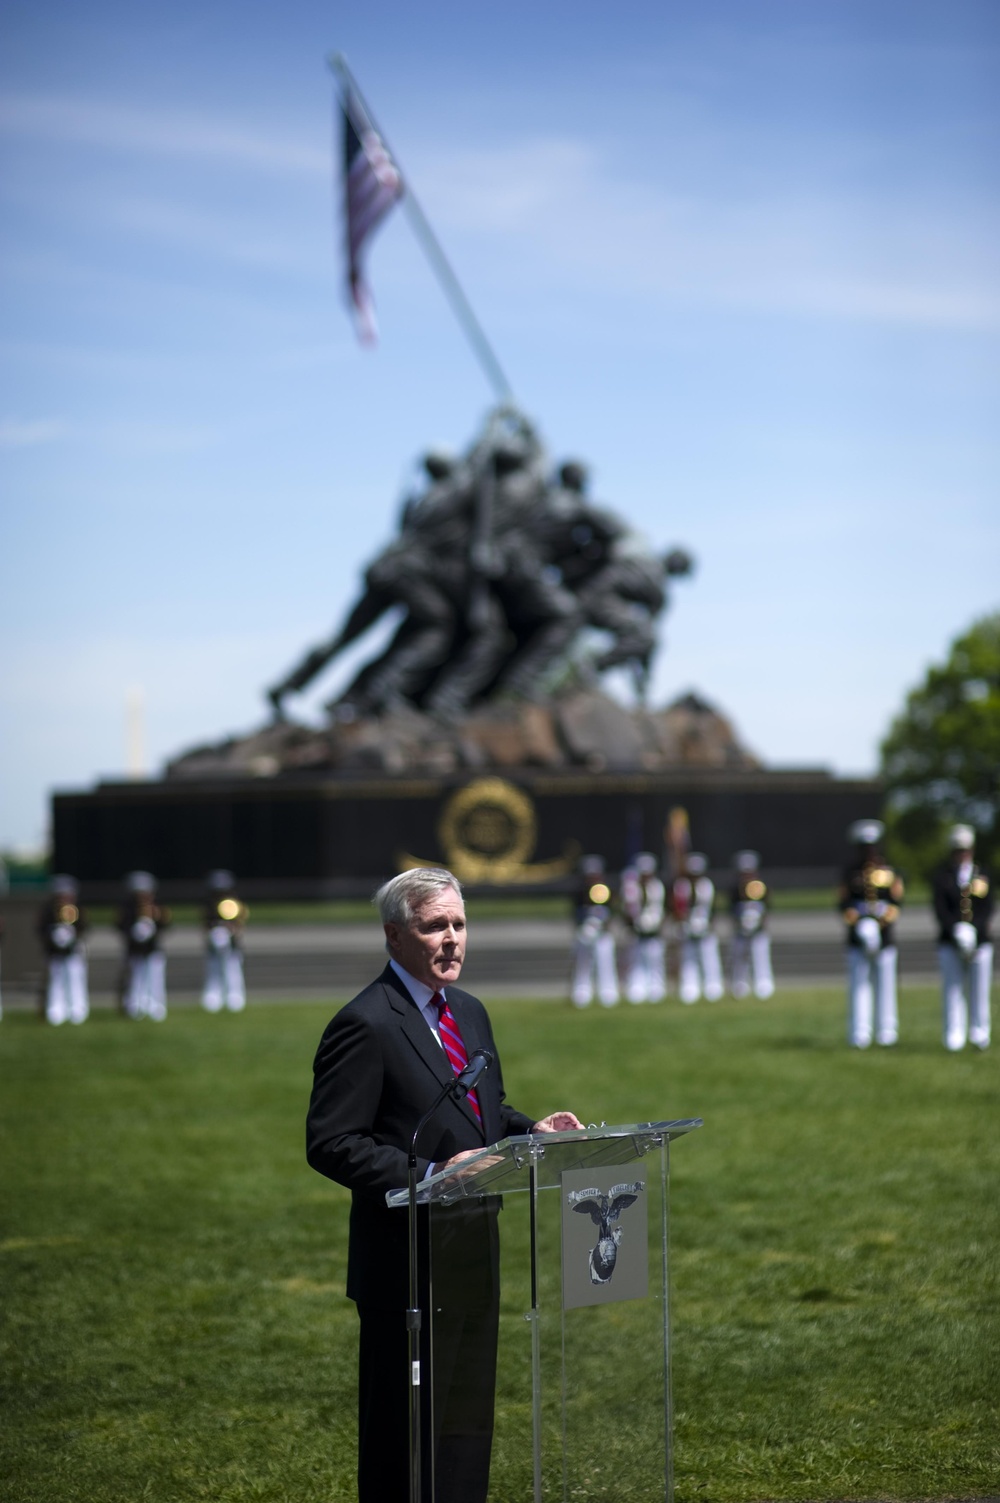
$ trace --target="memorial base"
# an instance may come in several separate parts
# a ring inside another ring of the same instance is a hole
[[[641,849],[660,851],[670,810],[681,805],[687,812],[693,839],[718,871],[727,871],[734,850],[748,847],[760,851],[772,885],[822,885],[834,881],[843,859],[845,829],[853,819],[878,815],[883,795],[875,780],[838,780],[821,771],[731,771],[687,768],[669,772],[637,773],[520,770],[448,777],[289,775],[260,778],[103,783],[91,792],[57,793],[53,799],[54,869],[74,873],[90,902],[118,897],[123,874],[139,868],[154,872],[168,901],[201,896],[206,871],[222,867],[235,872],[247,899],[301,900],[368,895],[375,885],[410,865],[445,864],[472,890],[516,893],[569,890],[581,854],[596,852],[616,871]]]

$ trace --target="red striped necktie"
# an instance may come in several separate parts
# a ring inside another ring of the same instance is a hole
[[[448,1003],[440,993],[436,993],[430,1000],[438,1011],[439,1020],[438,1025],[441,1041],[456,1076],[468,1065],[468,1055],[456,1021]],[[482,1117],[476,1091],[472,1089],[467,1092],[467,1100],[481,1125]]]

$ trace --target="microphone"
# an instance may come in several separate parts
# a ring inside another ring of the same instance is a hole
[[[489,1051],[478,1047],[472,1053],[467,1063],[454,1080],[450,1093],[457,1100],[464,1099],[475,1087],[482,1076],[494,1062],[494,1055]]]
[[[490,1051],[478,1047],[472,1053],[463,1069],[442,1087],[436,1098],[417,1124],[411,1140],[409,1158],[411,1170],[416,1167],[416,1146],[420,1133],[445,1099],[450,1098],[457,1101],[464,1099],[494,1061],[494,1056]]]

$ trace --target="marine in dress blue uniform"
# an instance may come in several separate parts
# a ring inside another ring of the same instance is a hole
[[[933,903],[939,927],[938,951],[942,982],[943,1037],[946,1050],[959,1051],[967,1042],[984,1051],[991,1042],[991,989],[993,949],[990,933],[995,901],[991,875],[974,860],[975,833],[971,825],[959,824],[950,833],[951,856],[935,875],[933,886]]]
[[[760,857],[756,851],[742,850],[733,856],[733,880],[730,890],[730,912],[734,928],[730,948],[730,990],[735,998],[746,998],[752,992],[759,999],[769,998],[775,992],[767,921],[769,902],[768,889],[760,874]]]
[[[126,897],[119,912],[118,927],[123,937],[125,947],[122,992],[122,1009],[129,1018],[147,1017],[155,1021],[163,1021],[168,1013],[165,987],[166,959],[162,949],[162,935],[171,922],[170,911],[156,901],[156,879],[148,871],[134,871],[126,879]]]
[[[573,899],[574,923],[574,944],[571,986],[571,999],[575,1007],[585,1007],[593,1002],[595,994],[603,1007],[615,1006],[619,1000],[616,948],[613,926],[613,894],[603,858],[597,855],[582,857],[577,887]]]
[[[881,1046],[894,1046],[898,1039],[897,952],[895,928],[904,894],[904,884],[898,873],[882,859],[879,846],[885,827],[879,820],[858,820],[848,829],[848,838],[854,846],[854,858],[844,869],[838,895],[838,908],[845,926],[848,991],[848,1041],[853,1047],[865,1049],[874,1041]]]
[[[84,937],[88,926],[86,914],[80,905],[78,884],[72,876],[61,874],[51,878],[51,895],[39,915],[38,930],[47,961],[47,971],[44,1007],[46,1021],[56,1026],[66,1022],[81,1024],[89,1017],[87,961]]]
[[[641,852],[636,856],[634,864],[623,872],[620,881],[620,909],[629,937],[626,965],[625,990],[629,1003],[660,1002],[666,996],[665,945],[666,888],[657,871],[656,857],[651,852]]]
[[[670,904],[680,945],[679,992],[681,1002],[690,1004],[698,1001],[702,995],[710,1002],[722,998],[724,987],[718,938],[713,928],[715,897],[715,887],[708,873],[708,859],[702,852],[690,852],[685,856],[682,871],[671,883]]]
[[[201,1002],[205,1010],[214,1013],[227,1009],[235,1012],[242,1011],[246,1004],[243,951],[243,936],[250,909],[237,897],[235,876],[227,870],[217,870],[209,874],[208,883],[209,894],[204,913],[204,924],[206,939],[205,972]]]

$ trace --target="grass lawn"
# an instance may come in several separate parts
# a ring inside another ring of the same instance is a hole
[[[937,997],[930,988],[903,991],[901,1047],[859,1055],[844,1046],[841,992],[820,988],[783,993],[770,1002],[574,1011],[552,1003],[498,1002],[492,1009],[510,1098],[530,1112],[568,1105],[592,1122],[704,1116],[706,1126],[674,1147],[672,1198],[677,1501],[971,1498],[1000,1491],[1000,1051],[946,1056],[938,1042]],[[0,1498],[25,1503],[251,1503],[329,1503],[353,1498],[354,1309],[343,1299],[348,1195],[306,1169],[301,1148],[312,1053],[330,1009],[313,1003],[253,1007],[242,1018],[176,1010],[165,1025],[128,1024],[109,1012],[79,1029],[48,1030],[23,1013],[0,1023],[0,1278],[3,1294]]]

